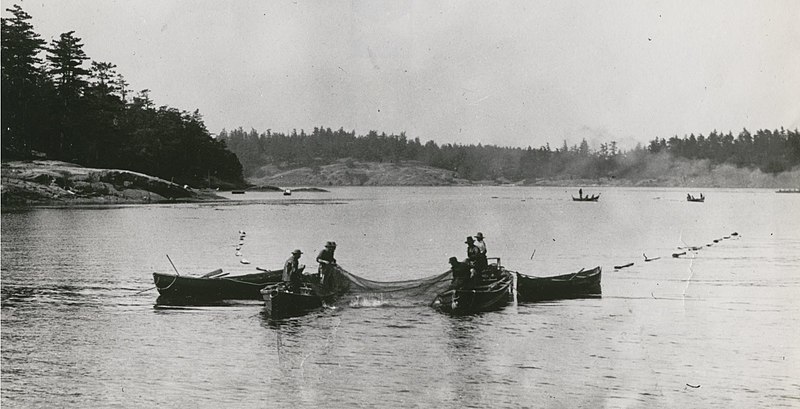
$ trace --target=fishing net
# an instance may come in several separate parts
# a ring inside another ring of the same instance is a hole
[[[450,271],[437,275],[411,280],[383,282],[370,280],[357,276],[336,265],[331,271],[327,273],[324,282],[318,289],[318,293],[322,295],[331,295],[335,294],[349,299],[352,305],[410,304],[429,303],[439,293],[448,289],[451,282],[452,275]]]

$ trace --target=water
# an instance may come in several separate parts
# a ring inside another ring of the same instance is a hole
[[[229,203],[133,206],[69,209],[40,209],[2,214],[2,403],[4,407],[379,407],[702,407],[707,408],[800,407],[800,195],[780,195],[768,190],[705,189],[706,203],[687,203],[684,189],[584,188],[585,193],[603,192],[599,203],[573,203],[568,197],[577,189],[505,187],[403,188],[334,188],[330,193],[248,193]],[[328,239],[338,241],[338,262],[354,274],[377,281],[422,278],[445,271],[450,255],[464,256],[466,235],[486,234],[490,256],[499,256],[506,267],[531,275],[557,275],[600,265],[603,269],[603,298],[513,305],[502,311],[458,318],[439,314],[426,305],[365,304],[345,306],[279,322],[268,320],[260,302],[235,302],[228,306],[175,309],[155,308],[156,290],[140,292],[152,286],[152,271],[172,271],[167,253],[181,274],[201,274],[221,267],[230,274],[253,272],[255,266],[278,269],[294,247],[306,252],[300,260],[314,269],[313,258]],[[235,255],[240,229],[246,232],[242,254],[251,264],[241,264]],[[684,246],[703,246],[679,258],[670,256]],[[634,266],[617,271],[612,266],[630,263]],[[642,254],[661,259],[645,263]]]

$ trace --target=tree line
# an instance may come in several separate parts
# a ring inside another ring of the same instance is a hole
[[[30,16],[18,4],[6,9],[10,16],[2,19],[2,152],[4,160],[45,158],[71,162],[90,167],[127,169],[195,186],[206,186],[213,179],[216,183],[243,184],[241,165],[235,155],[209,133],[199,112],[188,112],[166,106],[155,107],[147,89],[134,93],[128,89],[128,84],[112,63],[91,61],[83,50],[82,40],[71,30],[47,43],[34,31]]]
[[[437,144],[431,140],[423,144],[418,138],[410,139],[403,133],[396,135],[379,134],[375,131],[359,136],[353,131],[316,127],[310,133],[294,130],[290,133],[245,131],[241,128],[221,132],[219,137],[239,158],[246,176],[259,176],[260,168],[266,165],[274,165],[281,168],[316,167],[344,159],[378,162],[416,161],[426,165],[454,171],[458,177],[470,180],[511,180],[551,178],[623,178],[634,179],[648,177],[648,164],[655,162],[686,160],[709,160],[711,164],[729,163],[738,167],[757,168],[768,173],[780,173],[800,164],[800,133],[783,129],[773,131],[760,130],[753,134],[744,129],[734,138],[731,132],[723,135],[714,130],[706,137],[702,135],[653,139],[646,148],[640,145],[628,151],[619,149],[615,141],[601,144],[598,149],[591,149],[585,139],[570,148],[565,141],[561,147],[553,148],[548,144],[539,148],[519,148],[484,145]]]

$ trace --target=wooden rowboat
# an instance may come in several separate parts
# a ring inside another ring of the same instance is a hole
[[[514,277],[511,272],[501,268],[499,278],[482,279],[479,283],[459,289],[451,289],[438,294],[431,305],[433,307],[443,312],[454,314],[469,314],[497,310],[502,308],[509,303],[511,296],[511,291]]]
[[[298,289],[293,290],[289,290],[285,283],[270,285],[260,291],[261,295],[265,302],[265,309],[267,314],[272,318],[287,317],[301,315],[322,308],[323,304],[323,298],[317,295],[312,286],[305,284]]]
[[[572,196],[572,200],[575,201],[595,202],[599,200],[600,194],[595,195],[579,197],[576,197]]]
[[[221,269],[219,274],[210,273],[204,276],[192,276],[153,272],[154,283],[161,296],[168,299],[177,299],[184,298],[202,300],[248,299],[257,300],[262,298],[260,290],[270,284],[282,281],[282,270],[263,271],[258,273],[232,276],[221,273]]]
[[[548,277],[539,277],[526,275],[517,273],[517,297],[518,301],[537,301],[591,297],[600,296],[602,292],[601,287],[601,267],[598,266],[589,270],[581,270],[575,273]]]

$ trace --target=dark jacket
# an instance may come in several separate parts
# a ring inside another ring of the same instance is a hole
[[[316,259],[320,264],[319,268],[320,272],[330,264],[335,264],[336,260],[334,257],[334,251],[327,248],[323,248],[325,249],[321,250]]]
[[[299,260],[292,256],[286,260],[284,265],[282,279],[284,282],[297,281],[301,281],[301,278],[299,270]]]

